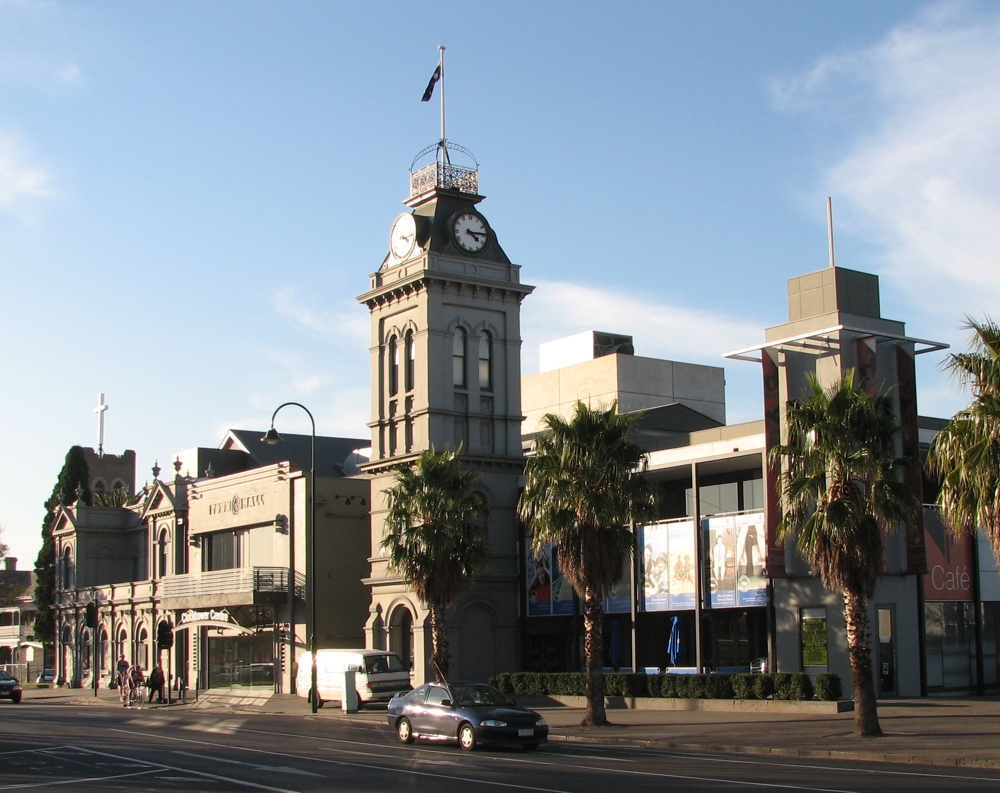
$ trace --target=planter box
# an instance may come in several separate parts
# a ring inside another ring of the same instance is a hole
[[[753,700],[749,699],[696,699],[605,696],[605,708],[611,709],[735,712],[740,713],[796,713],[822,715],[854,711],[854,700],[828,701]],[[586,707],[586,698],[582,696],[514,696],[518,704],[532,708],[559,706],[581,708]]]

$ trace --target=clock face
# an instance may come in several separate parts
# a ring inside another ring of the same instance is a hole
[[[470,253],[477,253],[485,247],[488,241],[488,231],[484,218],[474,213],[468,212],[458,215],[455,219],[453,225],[453,235],[456,242],[461,249]]]
[[[416,240],[416,225],[412,214],[403,213],[396,220],[393,225],[390,236],[390,250],[393,257],[400,260],[405,259],[413,250]]]

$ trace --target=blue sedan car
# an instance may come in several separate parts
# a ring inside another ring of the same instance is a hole
[[[399,694],[390,701],[388,708],[388,724],[395,730],[400,741],[409,744],[416,738],[435,740],[456,740],[464,750],[473,750],[481,743],[519,744],[526,749],[533,750],[541,743],[547,741],[548,727],[545,721],[538,713],[517,705],[492,686],[475,683],[428,683],[411,691]]]

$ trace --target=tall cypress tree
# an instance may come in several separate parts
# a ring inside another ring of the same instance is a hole
[[[52,493],[45,503],[45,515],[42,525],[42,545],[35,563],[36,584],[34,593],[37,609],[34,627],[35,636],[40,642],[54,642],[54,621],[52,609],[55,596],[55,548],[52,534],[54,513],[60,502],[60,493],[65,504],[71,504],[77,500],[76,489],[83,486],[83,504],[91,504],[91,493],[89,487],[89,469],[82,447],[73,445],[68,452]]]

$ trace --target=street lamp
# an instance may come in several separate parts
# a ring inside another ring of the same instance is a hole
[[[283,440],[274,427],[274,421],[279,411],[287,406],[297,406],[304,410],[310,419],[312,428],[311,443],[310,493],[309,567],[308,572],[310,623],[309,645],[311,656],[311,710],[313,714],[317,713],[318,707],[316,628],[316,578],[315,574],[316,558],[316,516],[315,512],[316,500],[315,480],[316,472],[316,437],[315,422],[312,414],[302,403],[286,402],[279,406],[272,415],[271,427],[261,440],[270,445],[276,445]],[[288,582],[289,587],[294,587],[294,580]]]

